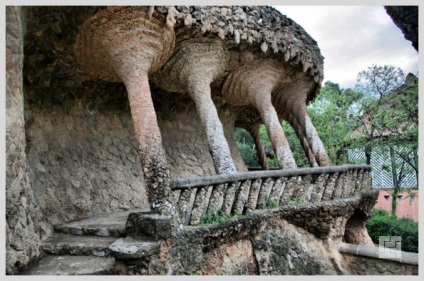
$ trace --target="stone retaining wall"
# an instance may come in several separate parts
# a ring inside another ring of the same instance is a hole
[[[378,246],[360,245],[356,245],[343,243],[338,247],[343,256],[348,267],[353,275],[418,275],[418,253],[413,253],[398,251],[396,255],[392,249],[387,249],[388,257],[380,257]],[[393,256],[390,255],[391,252]]]
[[[6,202],[6,274],[15,274],[17,270],[39,255],[40,238],[37,233],[39,228],[35,210],[36,209],[37,199],[34,195],[28,171],[30,166],[27,162],[24,122],[23,98],[24,92],[22,78],[22,71],[24,55],[23,52],[23,41],[25,20],[22,16],[20,7],[6,6],[6,13],[6,127],[6,189],[5,187]]]
[[[120,271],[124,274],[151,275],[165,274],[170,275],[321,275],[354,274],[349,262],[338,251],[337,245],[343,242],[345,225],[349,218],[357,210],[367,210],[373,207],[377,194],[374,192],[367,192],[352,198],[319,203],[314,205],[286,206],[276,209],[256,210],[252,213],[223,223],[197,226],[187,226],[180,232],[162,242],[160,253],[136,261],[126,260],[118,261]]]

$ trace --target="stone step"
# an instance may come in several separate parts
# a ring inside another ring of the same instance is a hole
[[[113,236],[114,237],[121,237],[125,236],[126,232],[126,225],[127,219],[129,214],[133,212],[144,212],[149,211],[144,209],[133,209],[131,210],[100,215],[77,221],[70,222],[55,226],[55,230],[59,232],[71,234],[76,235],[95,235],[105,237]]]
[[[117,240],[108,247],[112,255],[117,258],[122,260],[137,259],[150,256],[155,254],[159,254],[160,252],[161,241],[156,241],[149,237],[133,237],[127,236],[129,237],[122,238]]]
[[[58,233],[53,236],[44,242],[42,246],[42,250],[47,253],[53,255],[66,255],[89,256],[91,255],[95,256],[102,257],[110,256],[109,246],[118,239],[115,237],[100,237],[96,236],[74,235],[68,234]]]
[[[111,257],[78,256],[73,256],[67,255],[59,256],[47,255],[39,260],[35,265],[26,271],[23,272],[22,275],[110,275],[114,273],[115,258]]]

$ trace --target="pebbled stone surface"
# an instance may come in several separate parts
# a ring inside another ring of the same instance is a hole
[[[109,246],[109,250],[114,257],[125,260],[128,259],[138,259],[160,253],[160,246],[161,242],[152,240],[151,238],[141,237],[128,237],[130,236],[117,240]]]
[[[55,226],[55,230],[65,233],[76,235],[94,235],[106,237],[110,236],[119,237],[126,235],[126,225],[128,216],[131,212],[140,211],[145,211],[145,209],[134,209],[127,211],[121,212],[117,212],[109,214],[100,215],[93,217],[77,221],[67,223]]]
[[[22,273],[22,275],[109,275],[113,273],[115,261],[115,258],[111,257],[106,258],[89,256],[46,256],[39,260],[34,267]]]
[[[5,247],[6,255],[5,266],[7,274],[15,274],[24,266],[40,254],[39,248],[42,238],[39,234],[39,219],[37,215],[38,208],[33,191],[32,181],[29,175],[32,166],[28,161],[24,114],[24,92],[22,71],[24,62],[23,41],[25,33],[25,21],[22,15],[22,7],[14,6],[7,6],[5,10],[6,14],[5,22],[6,40],[6,83],[5,104],[6,114],[2,113],[5,126],[5,137],[6,143],[3,147],[5,169],[1,171],[5,177],[2,181],[6,204],[5,209]]]
[[[171,217],[163,215],[143,212],[134,213],[129,214],[128,220],[126,224],[126,231],[128,235],[146,235],[153,238],[158,239],[166,239],[171,237],[173,230],[171,224]]]
[[[62,234],[58,233],[43,243],[42,250],[47,253],[53,255],[66,255],[87,256],[91,255],[101,257],[110,256],[109,246],[118,239],[114,237],[102,237],[94,236],[78,235]]]

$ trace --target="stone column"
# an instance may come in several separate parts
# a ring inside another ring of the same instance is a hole
[[[25,135],[24,104],[22,71],[24,54],[23,53],[23,28],[21,7],[11,6],[6,6],[6,185],[5,190],[6,200],[6,222],[5,226],[6,234],[6,259],[5,263],[6,269],[6,274],[15,274],[29,263],[39,257],[40,237],[36,230],[38,220],[34,203],[34,196],[28,175],[27,158],[25,151],[26,146]]]
[[[286,84],[281,84],[273,97],[273,101],[278,111],[279,115],[290,123],[294,129],[300,140],[306,155],[312,166],[315,166],[317,162],[319,166],[326,166],[330,165],[330,160],[320,139],[314,127],[306,110],[306,102],[309,96],[316,88],[316,82],[311,77],[299,76],[293,81]],[[312,158],[311,151],[315,159]]]
[[[230,174],[236,172],[236,168],[231,156],[229,147],[224,135],[224,131],[215,106],[211,97],[211,91],[210,84],[225,72],[228,61],[228,52],[225,46],[219,39],[203,38],[193,38],[183,41],[178,44],[172,57],[160,71],[153,75],[153,81],[158,84],[161,88],[171,92],[188,93],[195,103],[202,125],[206,133],[207,139],[215,170],[217,174]]]
[[[236,168],[231,156],[229,147],[224,135],[223,127],[214,104],[211,97],[210,84],[213,81],[204,80],[206,79],[193,74],[188,81],[188,90],[191,97],[194,101],[203,127],[206,133],[207,139],[215,170],[217,174],[230,174],[236,172]]]
[[[292,114],[288,113],[287,116],[287,120],[294,130],[296,134],[299,139],[305,154],[311,167],[316,167],[319,165],[316,161],[315,157],[303,132],[302,128],[295,117]]]
[[[327,166],[331,165],[331,163],[330,159],[320,138],[319,137],[317,132],[309,116],[305,110],[304,120],[305,132],[306,138],[313,153],[314,153],[316,161],[318,162],[319,166]]]
[[[251,135],[254,141],[257,152],[259,162],[263,170],[269,170],[269,167],[265,153],[264,147],[259,131],[260,128],[259,123],[258,125],[252,126],[248,129],[248,131]]]
[[[131,110],[131,115],[133,120],[135,137],[139,145],[141,162],[145,180],[147,196],[153,210],[165,207],[164,204],[170,204],[169,199],[171,191],[169,185],[169,173],[166,155],[162,146],[162,141],[152,100],[148,80],[147,73],[140,73],[137,78],[131,79],[126,79],[125,84],[127,89],[129,102]],[[166,209],[158,210],[162,213],[168,213]]]
[[[289,168],[296,168],[297,166],[292,153],[288,142],[279,119],[277,113],[271,103],[271,99],[265,100],[260,104],[257,105],[263,121],[267,129],[267,132],[273,148],[276,154],[280,168],[282,169]]]
[[[226,101],[230,104],[236,106],[253,105],[259,112],[263,122],[267,129],[268,135],[279,163],[280,168],[296,168],[297,166],[286,138],[276,111],[271,101],[271,95],[276,88],[282,83],[284,83],[284,78],[285,70],[282,64],[275,60],[271,59],[262,59],[248,62],[231,73],[227,78],[223,86],[222,93]]]
[[[148,198],[152,211],[161,213],[175,215],[175,210],[170,200],[169,173],[165,152],[162,146],[162,141],[151,96],[148,75],[158,70],[168,59],[171,55],[175,45],[174,25],[176,12],[174,8],[170,7],[166,18],[158,13],[147,13],[147,7],[139,6],[135,7],[113,7],[102,10],[85,22],[81,27],[76,39],[75,48],[76,58],[88,73],[96,77],[110,81],[123,81],[127,89],[136,138],[140,149],[140,156]]]

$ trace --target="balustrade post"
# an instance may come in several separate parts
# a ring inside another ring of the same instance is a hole
[[[228,188],[226,189],[225,196],[222,207],[221,214],[226,216],[231,214],[232,208],[234,203],[236,191],[238,190],[240,186],[240,182],[236,181],[238,182],[233,182],[229,184]]]
[[[349,170],[347,174],[348,176],[348,181],[347,186],[346,193],[347,197],[355,188],[355,181],[356,183],[355,176],[355,171],[353,170]]]
[[[315,192],[312,193],[311,198],[311,202],[315,202],[313,203],[319,202],[323,199],[322,198],[325,188],[327,179],[328,179],[329,175],[327,174],[322,174],[320,175],[319,175],[315,183]]]
[[[200,223],[204,212],[207,207],[208,200],[210,200],[207,198],[208,188],[210,187],[211,189],[211,185],[208,187],[202,187],[198,188],[197,191],[194,202],[193,207],[191,214],[190,221],[190,225],[196,225]]]
[[[280,200],[280,204],[283,205],[290,201],[295,188],[296,188],[297,182],[298,181],[297,176],[291,176],[286,182],[286,183],[284,191]]]
[[[224,194],[225,190],[226,189],[228,184],[227,183],[224,183],[220,184],[214,185],[209,202],[209,205],[207,211],[209,213],[215,213],[219,212],[222,206],[224,198]]]
[[[334,190],[335,186],[339,173],[333,173],[332,175],[331,173],[326,183],[326,186],[321,201],[327,201],[331,200]]]
[[[258,198],[260,189],[262,184],[262,179],[255,179],[251,185],[249,194],[247,202],[245,209],[245,213],[248,214],[255,210],[258,202]]]
[[[248,199],[251,182],[251,180],[247,180],[242,183],[241,184],[237,197],[236,201],[234,205],[234,209],[233,214],[241,215],[243,212],[244,207]]]
[[[276,202],[280,203],[280,198],[282,195],[284,191],[285,185],[285,178],[281,177],[276,180],[275,181],[272,187],[269,198],[269,201]]]
[[[346,196],[346,188],[345,184],[346,182],[345,180],[346,176],[346,172],[341,172],[343,173],[340,173],[335,186],[334,195],[333,199],[345,198]]]
[[[307,192],[310,184],[312,180],[312,176],[310,175],[306,175],[302,177],[301,176],[301,181],[298,183],[297,188],[293,194],[292,196],[294,199],[301,200],[306,200],[307,196]]]
[[[264,209],[266,206],[270,192],[274,182],[274,179],[272,178],[268,178],[263,181],[262,186],[259,192],[258,202],[257,207],[259,209]]]
[[[182,190],[180,196],[178,200],[178,204],[177,204],[179,213],[180,215],[181,221],[185,226],[188,222],[187,217],[189,209],[190,209],[190,205],[192,190],[193,189],[190,188]]]

